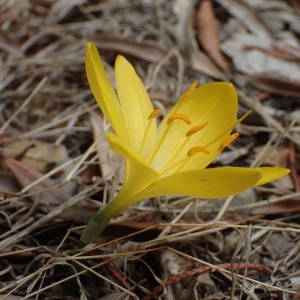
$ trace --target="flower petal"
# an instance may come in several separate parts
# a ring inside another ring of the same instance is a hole
[[[85,64],[88,81],[95,98],[96,98],[98,104],[106,118],[110,123],[115,132],[123,139],[126,141],[127,139],[127,131],[125,123],[121,112],[121,108],[116,95],[106,74],[104,67],[97,50],[96,46],[92,43],[87,43],[85,49]]]
[[[186,195],[209,199],[226,197],[235,194],[239,193],[251,187],[255,186],[262,176],[261,171],[257,169],[234,167],[225,167],[223,168],[214,168],[208,169],[187,171],[175,174],[162,178],[154,183],[144,191],[140,192],[138,196],[145,199],[146,198],[171,194],[180,195]]]
[[[262,176],[258,182],[256,183],[257,187],[258,185],[262,185],[267,183],[278,179],[290,173],[290,170],[286,168],[272,167],[263,167],[259,168],[254,168],[258,170],[259,170]]]
[[[223,141],[228,137],[236,122],[237,110],[237,96],[234,88],[232,84],[224,82],[216,82],[203,85],[195,90],[187,97],[180,100],[168,114],[163,121],[159,129],[159,136],[158,140],[160,144],[158,150],[151,163],[156,169],[161,168],[165,168],[167,164],[173,163],[174,160],[179,161],[185,158],[189,150],[194,147],[206,147],[210,154],[202,154],[192,156],[181,170],[197,169],[206,167],[219,153],[218,149]],[[190,126],[180,120],[174,120],[168,124],[168,119],[173,115],[178,113],[187,117],[190,121]],[[207,123],[207,125],[190,136],[186,137],[187,131],[192,128]]]
[[[125,172],[125,178],[122,190],[126,189],[126,198],[130,198],[141,190],[152,184],[158,177],[158,173],[150,167],[134,152],[117,136],[111,133],[106,133],[110,146],[114,150],[125,158],[126,165]]]
[[[124,118],[128,128],[129,144],[131,148],[141,154],[149,152],[156,137],[157,128],[155,119],[148,120],[149,116],[154,109],[150,100],[147,92],[142,82],[131,64],[122,56],[118,56],[116,61],[115,68],[116,83],[118,95],[120,102]]]

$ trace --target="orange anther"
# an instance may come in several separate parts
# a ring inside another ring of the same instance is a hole
[[[160,109],[156,109],[154,110],[149,114],[148,118],[149,120],[154,118],[158,116],[161,112],[161,110]]]
[[[194,147],[189,150],[187,154],[187,156],[191,156],[197,153],[201,153],[210,154],[210,152],[207,148],[199,146],[198,147]]]
[[[169,124],[175,120],[176,119],[184,121],[186,124],[190,124],[191,122],[188,117],[183,114],[179,113],[176,113],[172,115],[168,118],[167,123],[168,124]]]
[[[234,133],[232,134],[224,140],[220,146],[219,145],[218,151],[223,151],[224,148],[228,146],[234,141],[238,138],[239,134],[240,133]]]
[[[198,125],[193,127],[186,132],[186,135],[187,137],[190,136],[199,131],[205,127],[207,126],[208,122],[204,122],[206,123],[200,124]]]
[[[195,82],[192,82],[186,91],[181,95],[179,99],[181,100],[187,97],[196,89],[198,85],[198,81],[193,81]]]

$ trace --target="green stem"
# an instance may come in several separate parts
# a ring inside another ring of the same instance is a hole
[[[103,208],[91,219],[82,233],[80,240],[82,243],[87,244],[95,242],[102,232],[103,232],[107,225],[110,219],[115,216],[124,209],[127,207],[124,207],[123,209],[121,200],[119,199],[123,197],[120,191],[119,194],[108,204]]]
[[[109,221],[109,218],[102,218],[101,220],[101,213],[100,213],[90,220],[82,234],[80,238],[80,241],[85,244],[87,244],[95,242],[101,233],[102,233]]]

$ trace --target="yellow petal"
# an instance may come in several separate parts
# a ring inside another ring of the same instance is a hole
[[[104,67],[97,50],[96,46],[92,43],[87,43],[85,49],[85,63],[87,76],[90,87],[96,99],[98,104],[102,111],[114,130],[122,139],[127,140],[127,131],[121,111],[120,105],[118,101],[117,97],[105,72]]]
[[[112,149],[124,157],[126,163],[124,184],[123,185],[122,190],[125,190],[126,198],[130,198],[141,190],[152,184],[158,177],[158,173],[146,164],[141,157],[134,152],[117,136],[111,133],[106,133],[109,143]]]
[[[156,128],[156,120],[154,119],[149,120],[148,117],[153,111],[153,107],[146,90],[142,82],[132,66],[123,56],[118,56],[116,62],[115,69],[116,83],[118,95],[124,118],[128,128],[129,144],[133,150],[142,154],[149,152],[156,137],[157,126]]]
[[[206,167],[218,154],[218,149],[223,140],[228,137],[236,122],[237,110],[237,96],[234,88],[232,84],[223,82],[216,82],[203,85],[199,88],[195,89],[189,96],[180,100],[168,114],[163,121],[159,129],[159,137],[165,136],[163,141],[158,139],[161,144],[157,153],[153,160],[152,165],[156,168],[164,168],[166,163],[182,160],[187,154],[190,149],[194,147],[206,147],[210,154],[199,154],[192,157],[181,170],[197,169]],[[167,121],[175,114],[181,114],[185,116],[190,120],[190,125],[180,120],[173,120],[171,124]],[[200,130],[191,135],[185,136],[189,130],[207,123],[207,125]]]
[[[254,168],[258,170],[259,170],[262,176],[258,182],[256,183],[257,187],[258,185],[262,185],[269,182],[276,180],[290,173],[290,170],[286,168],[272,167],[263,167],[259,168]]]
[[[255,186],[262,176],[260,170],[248,168],[232,167],[226,167],[222,168],[215,168],[199,170],[187,171],[171,175],[158,180],[145,190],[137,195],[142,198],[146,198],[171,194],[176,195],[186,195],[209,199],[226,197],[235,194],[239,193],[251,187]]]

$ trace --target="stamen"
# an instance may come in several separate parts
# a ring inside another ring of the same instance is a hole
[[[207,148],[199,146],[198,147],[194,147],[189,150],[187,154],[188,158],[189,157],[197,153],[201,153],[210,154],[210,152]]]
[[[198,85],[198,81],[195,81],[191,83],[191,84],[185,92],[181,95],[179,99],[181,100],[188,97],[197,87]]]
[[[193,127],[186,132],[186,137],[190,136],[199,131],[208,125],[208,122],[204,122],[206,123],[203,123]]]
[[[168,118],[167,123],[168,124],[169,124],[175,120],[176,119],[182,120],[183,121],[187,124],[190,124],[191,122],[188,117],[183,114],[179,113],[176,113],[172,115]]]
[[[228,146],[234,141],[238,138],[239,134],[240,133],[234,133],[232,134],[224,140],[218,149],[218,151],[223,151],[224,148]]]
[[[154,110],[149,114],[148,119],[149,120],[154,118],[158,116],[161,112],[161,110],[160,109],[156,109]]]

